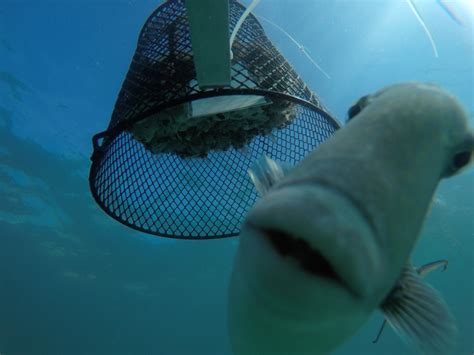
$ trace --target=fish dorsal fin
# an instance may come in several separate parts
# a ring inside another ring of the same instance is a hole
[[[454,318],[443,299],[436,290],[429,285],[423,282],[420,277],[412,266],[408,265],[403,269],[400,279],[397,284],[380,306],[388,322],[403,339],[415,345],[425,354],[451,354],[454,347],[457,333],[457,329]]]
[[[277,162],[266,155],[264,155],[256,161],[248,171],[250,177],[258,192],[261,196],[265,195],[272,186],[283,178],[286,174],[291,168],[290,166]]]

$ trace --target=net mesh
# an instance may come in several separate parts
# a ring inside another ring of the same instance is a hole
[[[257,198],[257,194],[247,174],[250,165],[263,154],[280,161],[296,163],[339,128],[317,97],[311,92],[289,64],[267,38],[259,22],[251,15],[247,17],[239,31],[233,46],[232,75],[231,88],[202,91],[198,86],[195,75],[187,17],[183,1],[173,0],[164,3],[149,17],[140,34],[136,51],[118,97],[108,129],[95,137],[90,178],[90,187],[95,199],[108,214],[122,223],[141,231],[161,236],[189,239],[204,239],[237,236],[244,217]],[[231,148],[225,151],[211,151],[206,158],[182,158],[174,154],[153,154],[134,138],[129,129],[134,123],[166,108],[205,97],[231,94],[265,95],[275,101],[289,101],[295,108],[295,118],[283,129],[273,129],[270,134],[255,136],[244,149]],[[238,2],[230,0],[230,31],[246,9]]]

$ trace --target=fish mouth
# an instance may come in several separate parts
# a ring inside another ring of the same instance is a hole
[[[289,234],[281,230],[268,228],[264,228],[260,230],[281,256],[293,258],[305,272],[307,272],[314,276],[319,277],[347,286],[343,280],[330,263],[317,249],[312,248],[310,244],[305,240]]]
[[[301,184],[281,188],[273,191],[255,205],[248,215],[245,224],[266,240],[278,255],[295,261],[302,271],[310,275],[336,284],[358,299],[372,297],[383,275],[383,256],[375,237],[373,227],[364,214],[344,193],[318,184]]]

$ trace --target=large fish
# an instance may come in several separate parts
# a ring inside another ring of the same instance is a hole
[[[390,325],[405,338],[413,342],[428,354],[450,354],[456,333],[455,321],[445,303],[436,291],[422,280],[410,263],[410,257],[437,185],[442,178],[454,175],[472,160],[474,145],[474,133],[468,129],[466,113],[456,99],[435,86],[418,83],[407,83],[391,86],[361,100],[348,112],[352,120],[288,172],[270,158],[264,158],[250,174],[263,196],[249,212],[243,225],[229,290],[229,329],[233,351],[237,355],[271,355],[324,354],[330,352],[356,332],[376,308],[381,308]]]

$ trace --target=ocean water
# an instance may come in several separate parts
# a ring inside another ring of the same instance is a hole
[[[107,216],[95,203],[89,191],[87,179],[92,135],[106,128],[119,90],[134,51],[138,34],[146,18],[161,3],[157,1],[2,0],[0,4],[0,354],[186,354],[230,355],[226,323],[227,287],[238,239],[199,241],[177,241],[145,235],[121,225]],[[394,82],[418,80],[439,84],[457,96],[466,107],[474,127],[474,4],[471,0],[447,1],[464,22],[464,27],[457,25],[435,0],[414,0],[437,44],[439,58],[435,57],[427,37],[405,0],[262,0],[255,11],[283,28],[303,46],[331,78],[324,76],[288,37],[272,25],[263,23],[268,35],[306,82],[340,120],[344,121],[347,109],[359,97]],[[449,267],[445,272],[435,271],[426,279],[442,293],[457,319],[460,333],[456,354],[473,354],[474,347],[474,171],[442,182],[413,257],[414,264],[419,265],[438,259],[449,259]],[[383,317],[377,311],[363,328],[337,350],[334,354],[416,354],[387,327],[378,345],[371,344]]]

